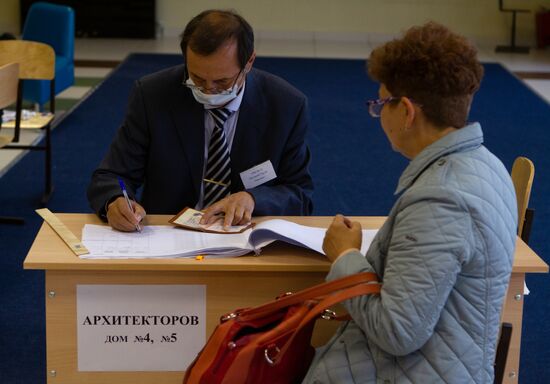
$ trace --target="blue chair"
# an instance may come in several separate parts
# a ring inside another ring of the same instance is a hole
[[[74,53],[75,19],[74,12],[71,7],[43,2],[37,2],[31,6],[26,17],[23,30],[22,39],[27,40],[41,42],[52,46],[56,54],[55,65],[55,94],[57,94],[74,84]],[[38,80],[27,80],[24,85],[23,98],[39,105],[41,110],[45,103],[50,100],[50,87],[48,81]]]

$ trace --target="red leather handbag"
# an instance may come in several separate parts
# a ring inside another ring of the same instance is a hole
[[[187,370],[183,382],[185,384],[240,384],[271,383],[276,384],[299,383],[306,374],[314,354],[314,349],[311,344],[311,337],[315,321],[322,316],[334,317],[329,308],[345,300],[362,295],[379,293],[381,285],[374,273],[359,273],[317,285],[295,293],[286,294],[273,301],[257,307],[243,309],[224,315],[203,349]]]

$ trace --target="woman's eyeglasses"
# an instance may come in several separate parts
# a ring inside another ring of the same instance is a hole
[[[401,97],[395,97],[391,96],[386,98],[380,99],[370,100],[366,102],[368,109],[370,115],[375,118],[380,117],[382,109],[386,103],[401,99]]]

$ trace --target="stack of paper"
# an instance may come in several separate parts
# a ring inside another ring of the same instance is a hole
[[[144,226],[142,232],[136,232],[126,233],[117,231],[107,226],[93,225],[85,225],[83,231],[82,242],[91,253],[80,257],[97,259],[118,258],[161,258],[192,257],[198,255],[204,255],[220,257],[230,257],[239,256],[252,252],[259,253],[262,248],[275,241],[279,240],[302,247],[311,249],[322,254],[322,244],[326,229],[299,225],[285,220],[275,219],[260,223],[253,229],[249,229],[241,233],[222,234],[201,232],[181,229],[168,226]],[[363,230],[362,252],[366,252],[377,230]]]

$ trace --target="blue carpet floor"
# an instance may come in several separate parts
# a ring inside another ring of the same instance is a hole
[[[392,152],[377,120],[370,118],[364,105],[365,100],[377,97],[377,86],[365,75],[365,62],[360,60],[339,60],[258,58],[255,66],[279,75],[295,85],[309,97],[312,124],[308,139],[312,152],[312,171],[316,186],[314,198],[316,216],[340,213],[351,215],[386,215],[394,201],[393,192],[400,174],[408,162],[398,154]],[[31,153],[0,179],[0,214],[25,216],[25,227],[0,225],[0,328],[0,383],[45,383],[44,277],[41,271],[22,271],[22,264],[42,220],[34,213],[43,187],[42,153]],[[90,175],[103,156],[122,118],[133,81],[143,75],[181,62],[181,57],[174,55],[139,55],[131,55],[105,82],[56,128],[53,134],[53,176],[56,190],[48,208],[55,212],[89,212],[85,191]],[[550,263],[550,247],[544,234],[550,225],[550,179],[546,176],[550,170],[550,136],[549,132],[550,106],[499,65],[487,63],[485,79],[472,107],[471,120],[481,122],[485,135],[485,144],[510,169],[515,156],[522,155],[531,158],[537,168],[530,204],[536,211],[530,246]],[[520,383],[547,383],[550,376],[550,348],[546,345],[549,338],[550,291],[548,275],[530,275],[527,280],[531,293],[525,300],[525,308]]]

